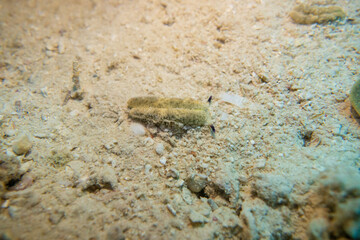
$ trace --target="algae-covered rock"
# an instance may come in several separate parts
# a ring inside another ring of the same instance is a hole
[[[352,105],[352,106],[359,115],[360,115],[360,80],[358,80],[353,86],[351,90],[350,97],[350,101]]]
[[[302,24],[310,24],[317,23],[322,24],[334,21],[340,19],[344,18],[346,15],[344,11],[341,7],[337,6],[322,6],[307,4],[301,4],[297,6],[289,13],[289,14],[295,23]]]
[[[65,148],[61,148],[57,149],[53,149],[51,152],[50,157],[49,155],[47,161],[49,165],[55,167],[55,168],[59,168],[65,166],[65,165],[73,160],[73,158],[69,150]]]

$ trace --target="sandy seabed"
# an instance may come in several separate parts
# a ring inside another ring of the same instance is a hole
[[[349,93],[352,85],[359,79],[360,45],[360,0],[316,1],[320,5],[335,4],[345,10],[347,18],[327,24],[301,25],[293,22],[288,13],[301,1],[286,0],[132,1],[69,1],[22,1],[0,0],[0,239],[308,239],[360,239],[360,160],[359,118],[350,106]],[[207,126],[191,129],[180,136],[172,134],[171,130],[138,123],[128,117],[127,100],[139,96],[191,98],[205,102],[212,95],[211,122],[216,128],[215,139]]]

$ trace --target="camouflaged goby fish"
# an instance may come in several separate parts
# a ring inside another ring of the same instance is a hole
[[[185,130],[188,128],[200,127],[209,125],[209,121],[210,117],[209,112],[209,104],[205,103],[189,98],[167,98],[153,97],[137,97],[129,99],[127,103],[127,106],[129,110],[128,114],[130,118],[149,124],[151,124],[160,127],[166,127],[175,130]]]

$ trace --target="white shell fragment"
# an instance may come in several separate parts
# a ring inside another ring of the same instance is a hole
[[[224,93],[220,94],[220,99],[225,102],[235,105],[241,108],[242,107],[244,107],[244,105],[248,100],[245,98],[238,95],[233,94],[229,93]]]

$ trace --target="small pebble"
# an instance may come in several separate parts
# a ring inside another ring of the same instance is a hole
[[[145,174],[149,174],[152,167],[150,164],[146,164],[145,167]]]
[[[40,89],[40,92],[43,97],[47,97],[48,96],[47,87],[44,87]]]
[[[163,155],[164,153],[164,149],[165,149],[163,144],[162,143],[158,143],[156,146],[156,153],[159,155]]]
[[[179,171],[175,170],[177,169],[172,168],[170,169],[169,170],[167,176],[170,177],[175,178],[173,179],[178,179],[179,177]]]
[[[265,168],[266,164],[266,159],[259,159],[256,161],[255,168],[261,169]]]
[[[180,188],[184,185],[185,181],[184,183],[184,180],[180,179],[178,180],[177,181],[174,185],[175,187]]]
[[[191,222],[195,224],[198,223],[202,224],[205,223],[209,222],[209,221],[206,217],[195,211],[191,210],[191,212],[189,216]]]
[[[186,181],[187,182],[187,186],[192,192],[197,193],[201,191],[207,184],[207,177],[206,175],[198,174],[193,174],[189,176]]]
[[[175,216],[176,216],[176,212],[174,208],[169,204],[166,205],[169,211]]]
[[[29,171],[32,167],[34,163],[33,161],[29,161],[27,162],[23,162],[25,163],[21,164],[19,171],[21,175],[22,175]]]
[[[209,201],[207,201],[210,206],[213,212],[214,211],[218,208],[218,206],[214,200],[210,199],[207,200]]]
[[[18,155],[22,155],[28,153],[32,146],[32,144],[28,136],[26,135],[24,135],[14,144],[12,149],[14,153]]]
[[[144,126],[138,123],[132,123],[130,127],[134,135],[139,136],[144,136],[146,134],[146,130],[145,130]]]
[[[161,157],[160,159],[160,163],[163,165],[166,165],[166,161],[167,161],[165,157]]]

